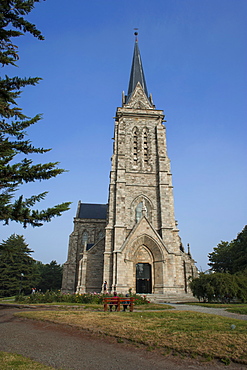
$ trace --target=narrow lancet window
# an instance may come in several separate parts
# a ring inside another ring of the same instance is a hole
[[[98,234],[98,240],[102,239],[104,236],[104,232],[102,231],[101,230]]]
[[[138,221],[140,220],[142,216],[143,202],[141,202],[137,205],[135,214],[136,218],[136,222],[140,222]]]
[[[136,206],[135,211],[135,221],[138,223],[140,219],[141,219],[143,215],[144,216],[147,218],[149,218],[149,214],[148,207],[146,205],[146,200],[144,199]]]
[[[144,163],[147,163],[148,161],[148,136],[146,131],[144,131],[143,136],[143,149]]]
[[[137,130],[134,130],[133,137],[133,155],[134,163],[137,163],[138,146],[138,139]]]
[[[86,231],[84,231],[82,237],[82,242],[83,246],[87,245],[88,241],[88,232]]]

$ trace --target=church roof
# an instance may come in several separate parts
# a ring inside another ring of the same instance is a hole
[[[140,52],[139,50],[137,37],[136,36],[135,42],[133,58],[129,84],[128,93],[128,101],[138,82],[140,82],[141,85],[147,97],[148,97],[148,93],[144,74],[141,58]]]
[[[83,219],[105,219],[107,218],[107,214],[108,204],[96,204],[80,203],[80,205],[78,215],[77,217]]]

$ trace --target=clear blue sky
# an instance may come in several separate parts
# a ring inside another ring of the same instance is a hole
[[[199,269],[207,269],[207,256],[221,240],[231,241],[246,225],[247,203],[247,147],[246,143],[247,125],[247,0],[241,0],[97,0],[83,1],[48,0],[37,5],[29,17],[45,35],[45,41],[39,41],[27,35],[17,41],[20,52],[19,68],[3,68],[2,74],[25,76],[39,76],[44,78],[37,87],[29,87],[24,90],[20,105],[28,116],[43,112],[43,120],[28,130],[29,137],[35,145],[54,149],[49,154],[37,156],[35,162],[59,161],[61,167],[70,171],[54,179],[26,185],[20,189],[27,196],[48,190],[50,195],[40,205],[44,208],[66,201],[72,201],[71,210],[39,229],[24,229],[16,223],[1,227],[1,239],[5,239],[13,233],[24,235],[30,248],[34,250],[33,257],[45,263],[55,259],[59,264],[66,261],[69,235],[72,231],[78,201],[93,203],[107,203],[115,108],[121,105],[121,93],[127,89],[134,45],[133,28],[139,27],[139,42],[148,90],[152,95],[157,109],[164,109],[167,121],[167,142],[173,177],[175,205],[175,212],[183,244],[190,243],[191,251]]]

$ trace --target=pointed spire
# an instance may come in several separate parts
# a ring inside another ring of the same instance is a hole
[[[135,32],[135,41],[134,52],[130,77],[128,92],[128,96],[127,99],[129,99],[137,84],[139,81],[144,91],[147,97],[148,97],[148,93],[144,75],[144,73],[142,65],[141,57],[138,45],[138,40],[137,35],[138,37],[138,32]]]

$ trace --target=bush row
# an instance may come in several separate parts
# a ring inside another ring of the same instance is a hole
[[[15,301],[21,303],[51,303],[62,302],[66,303],[87,304],[85,303],[92,304],[103,304],[103,297],[109,297],[112,295],[107,295],[95,293],[76,294],[72,294],[62,293],[60,291],[54,292],[56,291],[48,291],[45,293],[39,292],[26,296],[22,295],[18,295],[15,297]],[[135,298],[135,305],[145,304],[149,303],[146,297],[140,295],[132,294],[131,296]],[[119,294],[119,297],[123,297],[126,295]]]

